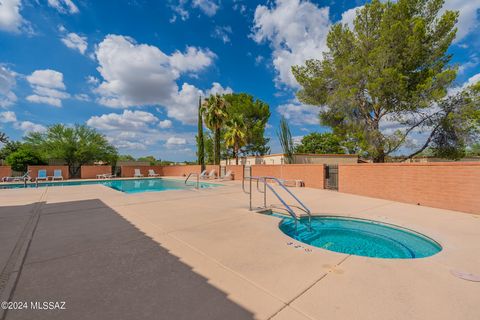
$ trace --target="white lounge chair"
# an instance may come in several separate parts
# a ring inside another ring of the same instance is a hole
[[[30,173],[30,171],[27,171],[24,175],[20,176],[12,177],[14,176],[8,176],[2,177],[1,181],[4,182],[15,182],[27,180],[27,181],[31,180]]]
[[[224,181],[229,180],[233,180],[233,178],[232,171],[230,170],[228,170],[224,176],[223,176],[221,180]]]
[[[213,169],[207,174],[209,175],[200,176],[201,179],[215,179],[216,177],[216,171],[217,170]]]
[[[42,169],[38,170],[38,171],[36,180],[38,181],[42,181],[42,180],[46,181],[48,180],[47,173],[46,169]]]
[[[140,169],[134,169],[134,177],[144,177],[143,173],[142,175]]]
[[[63,176],[62,175],[62,170],[60,169],[55,169],[54,171],[54,175],[50,177],[52,181],[57,180],[64,180]]]
[[[207,170],[204,170],[200,173],[199,178],[201,179],[206,178],[207,174]]]
[[[156,172],[152,169],[149,169],[148,172],[148,177],[156,177],[160,176],[159,174],[155,173]]]

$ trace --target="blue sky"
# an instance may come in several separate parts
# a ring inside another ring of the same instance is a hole
[[[287,0],[265,1],[230,0],[177,0],[155,1],[140,0],[110,1],[76,0],[0,0],[0,129],[13,139],[18,139],[31,130],[41,130],[53,123],[86,123],[102,132],[124,153],[136,156],[153,155],[158,158],[178,161],[195,159],[196,108],[199,95],[229,92],[247,92],[268,103],[272,113],[266,133],[271,137],[272,153],[280,150],[274,131],[282,114],[289,119],[294,136],[299,137],[309,132],[327,130],[318,125],[317,108],[300,104],[294,94],[298,86],[290,72],[291,65],[302,63],[305,59],[321,57],[329,27],[336,22],[351,23],[355,10],[365,1],[313,1]],[[460,10],[459,32],[451,51],[454,55],[453,62],[461,68],[456,82],[457,86],[480,78],[479,58],[480,38],[479,18],[480,0],[446,0],[445,8]]]

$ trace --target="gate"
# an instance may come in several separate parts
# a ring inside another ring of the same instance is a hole
[[[338,166],[339,165],[336,164],[332,165],[325,165],[325,185],[326,189],[334,190],[338,190]]]
[[[249,166],[245,165],[244,168],[244,175],[243,173],[244,178],[251,177],[251,166],[247,165]]]

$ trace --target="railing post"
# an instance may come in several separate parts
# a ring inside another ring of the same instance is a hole
[[[267,181],[265,178],[264,183],[264,193],[263,191],[264,195],[264,208],[268,207],[266,205],[267,202],[266,201],[266,187]]]
[[[252,211],[252,179],[250,175],[249,177],[249,188],[250,186],[249,193],[249,210]]]

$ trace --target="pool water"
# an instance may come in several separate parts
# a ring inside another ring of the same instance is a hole
[[[301,242],[317,247],[337,252],[361,256],[381,258],[400,259],[409,259],[429,257],[441,251],[442,247],[435,241],[419,233],[399,227],[370,220],[331,216],[318,216],[311,219],[311,231],[308,225],[308,219],[303,219],[299,221],[297,228],[297,232],[295,232],[295,221],[290,218],[283,218],[279,226],[284,233]]]
[[[192,181],[187,184],[180,180],[175,180],[156,178],[149,178],[147,179],[121,179],[103,180],[81,181],[43,182],[39,183],[39,187],[43,187],[72,186],[85,185],[100,184],[125,193],[157,192],[171,190],[180,190],[191,189],[195,187],[196,183]],[[24,184],[16,184],[0,185],[0,189],[24,188]],[[199,188],[209,188],[219,186],[218,184],[199,182]],[[27,188],[32,188],[36,187],[34,183],[27,184]]]

